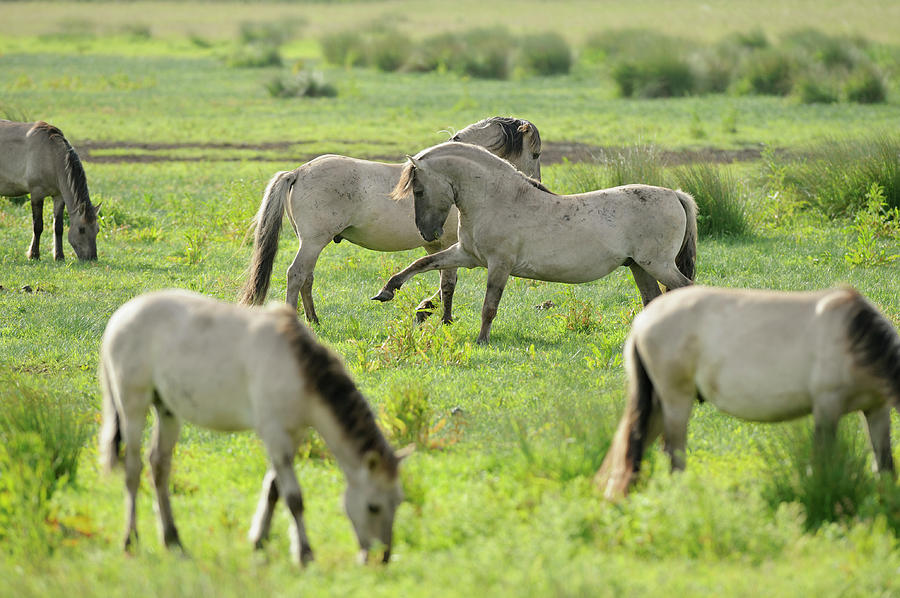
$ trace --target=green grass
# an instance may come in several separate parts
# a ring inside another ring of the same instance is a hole
[[[650,450],[646,478],[629,500],[617,506],[603,502],[591,482],[624,402],[621,347],[641,300],[625,268],[595,283],[571,286],[514,279],[507,285],[488,347],[475,346],[486,275],[481,269],[461,271],[453,326],[412,326],[412,307],[437,287],[436,273],[411,281],[391,304],[368,301],[388,277],[422,253],[377,254],[346,243],[325,248],[316,270],[317,337],[338,351],[395,441],[420,444],[403,471],[407,502],[397,511],[395,561],[388,567],[356,567],[352,530],[339,505],[343,477],[319,444],[311,441],[297,465],[316,564],[301,572],[288,559],[287,513],[279,507],[269,548],[253,553],[245,538],[265,467],[263,449],[252,434],[221,435],[186,425],[173,462],[173,507],[190,559],[165,553],[156,536],[149,477],[145,473],[139,498],[140,547],[132,559],[121,554],[123,478],[101,476],[93,437],[82,445],[74,485],[59,485],[37,521],[48,546],[43,550],[16,537],[20,522],[6,523],[0,563],[4,591],[15,596],[346,595],[605,595],[725,593],[738,596],[774,595],[869,596],[899,592],[897,537],[885,520],[861,516],[806,532],[803,509],[792,501],[772,509],[765,498],[768,466],[763,449],[781,442],[782,426],[745,423],[699,404],[690,423],[688,472],[672,478],[660,449]],[[234,12],[234,31],[216,37],[201,18],[194,33],[209,37],[209,44],[190,41],[169,16],[151,28],[151,38],[131,33],[67,43],[12,37],[0,41],[0,108],[11,107],[58,124],[77,147],[94,142],[183,142],[191,147],[97,150],[97,156],[129,153],[180,158],[172,161],[103,163],[85,159],[92,197],[104,203],[97,263],[64,262],[29,262],[23,257],[30,237],[30,206],[0,199],[0,371],[86,417],[92,434],[98,429],[97,349],[106,321],[117,307],[138,293],[166,287],[185,287],[234,301],[249,261],[248,227],[271,173],[295,167],[304,155],[331,152],[392,158],[447,138],[436,130],[460,127],[495,113],[527,117],[539,126],[545,143],[569,141],[628,148],[640,143],[670,149],[698,146],[696,114],[704,114],[704,146],[800,148],[824,135],[860,136],[894,123],[897,105],[799,105],[787,99],[717,96],[650,101],[617,99],[612,85],[577,67],[568,75],[497,82],[434,74],[382,74],[367,70],[323,67],[302,40],[284,45],[286,68],[229,69],[221,59],[248,11],[269,22],[274,11],[309,9],[302,35],[322,32],[321,15],[333,10],[350,26],[388,5],[374,2],[361,4],[260,5],[192,6],[193,14]],[[895,264],[854,267],[845,258],[849,223],[783,202],[753,176],[755,164],[730,168],[746,193],[749,235],[703,237],[698,248],[698,283],[726,286],[813,289],[844,283],[855,285],[900,324]],[[263,83],[289,72],[300,58],[304,68],[321,68],[340,91],[336,99],[288,100],[270,98]],[[561,163],[545,166],[544,179],[558,192],[586,191],[607,175],[591,165]],[[297,243],[285,226],[269,297],[280,301]],[[120,27],[135,7],[166,13],[159,6],[109,4],[109,27]],[[812,19],[819,23],[848,13],[828,2]],[[416,29],[424,18],[413,14],[397,21],[402,30]],[[19,4],[8,4],[9,23],[22,23]],[[619,172],[646,173],[633,158]],[[620,26],[625,13],[613,6],[609,23]],[[209,142],[241,143],[241,148],[196,146]],[[863,433],[852,416],[845,425],[860,439]],[[2,401],[0,419],[9,418],[11,402]],[[594,27],[578,21],[572,37]],[[21,34],[42,34],[30,23]],[[585,7],[574,2],[559,13]]]

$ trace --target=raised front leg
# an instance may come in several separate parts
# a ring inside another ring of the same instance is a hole
[[[162,540],[167,548],[177,547],[183,549],[172,513],[168,488],[173,451],[181,429],[181,422],[173,413],[158,403],[155,407],[157,419],[149,458],[156,495],[156,508]]]
[[[63,243],[62,237],[64,224],[63,219],[65,205],[62,196],[53,196],[54,233],[54,243],[53,247],[54,259],[59,261],[64,260]]]
[[[403,284],[415,275],[432,270],[463,267],[469,268],[482,265],[461,248],[461,244],[457,243],[447,249],[419,259],[400,272],[392,276],[380,292],[371,299],[383,302],[393,300],[395,292],[401,288]]]
[[[40,250],[39,248],[40,238],[43,231],[43,209],[44,201],[43,197],[36,199],[41,193],[33,190],[31,196],[31,203],[33,223],[33,235],[31,243],[26,255],[30,259],[40,259]]]
[[[486,344],[489,340],[491,326],[492,322],[496,315],[499,303],[509,276],[510,268],[506,264],[494,263],[489,263],[488,268],[487,286],[486,291],[485,298],[482,309],[482,323],[480,333],[476,342],[479,344]]]
[[[864,412],[867,424],[870,442],[874,455],[875,470],[879,473],[895,474],[894,465],[891,449],[891,419],[890,414],[891,404],[887,402],[884,406]]]

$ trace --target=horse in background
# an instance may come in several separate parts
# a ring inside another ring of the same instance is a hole
[[[360,560],[365,561],[375,539],[384,545],[383,563],[389,560],[395,511],[403,498],[397,469],[406,452],[394,452],[378,427],[370,407],[335,354],[317,342],[311,332],[297,320],[296,311],[284,305],[272,309],[248,308],[220,302],[188,291],[172,290],[144,294],[122,305],[110,318],[101,342],[99,374],[103,397],[103,423],[99,438],[101,462],[109,469],[119,464],[124,441],[127,525],[124,545],[127,551],[136,539],[136,499],[142,470],[141,445],[147,412],[153,407],[156,421],[149,454],[161,535],[166,547],[182,547],[169,502],[168,483],[173,452],[183,420],[220,432],[255,429],[266,449],[270,462],[249,536],[258,549],[267,539],[275,505],[282,497],[293,518],[293,536],[301,565],[314,558],[302,519],[304,505],[292,462],[308,426],[315,427],[333,453],[348,482],[343,503],[360,545]]]
[[[299,242],[299,249],[287,273],[286,302],[296,308],[300,297],[308,321],[318,323],[312,292],[315,264],[321,252],[332,240],[336,243],[345,240],[371,250],[390,252],[424,247],[427,253],[433,254],[456,243],[457,215],[454,209],[446,215],[445,235],[425,241],[416,228],[412,200],[393,202],[389,196],[403,172],[403,164],[388,164],[335,155],[324,155],[302,165],[295,170],[276,173],[268,183],[255,220],[256,227],[249,276],[239,299],[245,305],[259,305],[265,301],[277,251],[283,213],[287,215]],[[492,117],[466,127],[451,137],[454,141],[482,145],[528,175],[540,177],[541,142],[537,127],[524,119]],[[440,290],[417,306],[418,319],[425,319],[439,297],[443,303],[443,321],[452,321],[451,297],[457,280],[456,270],[448,269],[441,272]]]
[[[45,122],[23,123],[0,120],[0,196],[16,197],[30,194],[33,223],[33,238],[26,254],[29,259],[40,259],[40,238],[43,231],[43,213],[44,197],[51,196],[53,200],[54,243],[53,252],[55,260],[64,260],[62,241],[64,207],[69,213],[69,228],[68,239],[79,260],[93,260],[97,258],[96,239],[99,229],[97,218],[100,206],[93,207],[90,198],[85,173],[78,155],[59,129]]]
[[[695,400],[707,401],[725,413],[750,421],[778,422],[813,413],[816,450],[834,442],[839,418],[852,411],[861,411],[865,416],[877,471],[894,472],[890,438],[891,408],[900,402],[900,337],[888,319],[852,288],[811,292],[784,292],[693,287],[672,291],[654,301],[635,318],[623,352],[629,392],[626,407],[609,451],[596,476],[597,485],[609,500],[625,495],[638,476],[644,452],[660,433],[673,470],[684,469],[688,420]]]
[[[693,284],[697,234],[696,205],[689,193],[645,185],[631,185],[560,197],[484,149],[470,144],[444,143],[422,151],[409,159],[392,196],[402,202],[414,201],[416,227],[427,241],[444,238],[447,215],[454,205],[459,211],[459,241],[451,247],[418,260],[390,278],[374,300],[389,301],[405,282],[417,274],[436,269],[486,267],[488,279],[478,343],[488,343],[491,325],[509,276],[556,282],[581,283],[600,279],[622,265],[630,267],[645,306],[661,293],[658,282],[670,289]]]

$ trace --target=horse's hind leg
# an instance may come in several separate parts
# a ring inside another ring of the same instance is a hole
[[[124,412],[122,424],[125,447],[124,462],[125,466],[126,502],[126,532],[124,542],[124,550],[129,551],[133,543],[137,543],[138,535],[136,525],[136,498],[139,487],[142,468],[141,451],[141,444],[146,412],[146,405],[133,406],[128,403],[127,399],[123,399]]]
[[[864,412],[867,424],[870,442],[873,451],[875,468],[877,472],[894,474],[894,466],[892,454],[890,437],[891,433],[890,403],[886,403],[884,406]]]
[[[63,243],[62,238],[64,222],[63,214],[65,205],[61,195],[53,196],[54,234],[54,240],[53,251],[55,260],[64,260]]]
[[[33,235],[31,243],[26,255],[30,259],[40,259],[40,250],[39,248],[40,240],[43,230],[43,212],[44,200],[41,191],[31,191],[31,203],[33,223]]]
[[[302,239],[300,248],[287,272],[287,285],[286,302],[296,309],[298,305],[298,294],[302,302],[305,315],[308,322],[319,323],[315,310],[312,293],[315,266],[319,255],[331,238],[317,239]]]
[[[666,265],[646,264],[639,264],[643,269],[654,278],[665,285],[667,291],[692,285],[694,282],[682,273],[675,264],[675,262]]]
[[[642,298],[642,303],[645,306],[653,299],[662,294],[656,279],[648,273],[636,263],[630,263],[630,267],[635,283],[639,290]]]
[[[294,521],[294,530],[292,547],[301,565],[305,565],[313,559],[313,553],[307,537],[302,517],[304,509],[301,490],[293,468],[293,458],[298,447],[284,430],[266,433],[260,432],[266,446],[275,475],[278,492],[283,498],[290,511]]]
[[[256,549],[261,549],[268,537],[275,506],[276,506],[279,496],[279,492],[276,479],[276,472],[271,466],[266,473],[263,481],[261,494],[248,536]]]
[[[688,421],[692,410],[694,397],[686,393],[673,393],[669,392],[664,400],[660,399],[663,418],[662,425],[663,429],[664,449],[670,459],[672,472],[684,470],[686,463],[686,445]]]
[[[182,547],[171,509],[168,487],[173,451],[179,435],[181,426],[180,420],[157,399],[154,404],[156,415],[156,424],[149,458],[156,495],[156,507],[162,539],[166,547]]]

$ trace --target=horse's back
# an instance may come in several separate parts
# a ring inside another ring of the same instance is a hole
[[[846,306],[856,293],[847,289],[809,292],[782,292],[715,288],[695,286],[669,292],[651,302],[635,320],[632,333],[648,368],[667,378],[696,388],[703,397],[724,411],[751,420],[780,420],[808,413],[817,395],[829,388],[852,388],[856,382],[856,370],[846,348]]]
[[[291,358],[288,345],[280,331],[281,320],[278,313],[228,304],[186,291],[172,290],[155,292],[140,296],[123,305],[111,318],[103,340],[103,357],[119,379],[124,380],[137,391],[156,392],[165,406],[183,419],[211,429],[234,430],[257,427],[259,401],[297,400],[300,391],[296,365]]]

